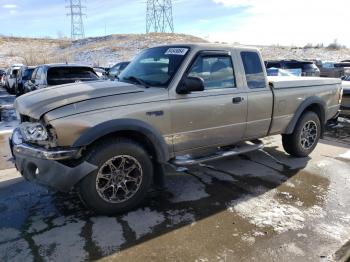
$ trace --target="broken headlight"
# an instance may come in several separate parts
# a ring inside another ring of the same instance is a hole
[[[38,122],[36,123],[34,123],[25,122],[20,125],[20,129],[24,140],[26,141],[33,142],[39,142],[48,140],[48,133],[44,125]]]

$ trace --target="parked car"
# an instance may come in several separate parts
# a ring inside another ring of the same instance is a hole
[[[131,62],[122,62],[117,64],[112,67],[111,68],[108,73],[108,75],[111,80],[115,80],[123,71],[130,63]]]
[[[0,86],[4,86],[5,84],[4,77],[6,74],[6,70],[4,69],[0,69]]]
[[[16,82],[17,74],[19,70],[23,65],[22,65],[19,64],[11,66],[6,72],[5,85],[6,90],[11,94],[14,94],[15,92],[15,86]]]
[[[287,60],[270,60],[265,62],[266,66],[267,69],[272,68],[278,68],[283,69],[291,73],[296,76],[308,76],[319,77],[320,75],[320,71],[316,65],[313,62],[309,61],[288,60]]]
[[[346,76],[342,78],[343,95],[342,99],[341,108],[341,116],[345,117],[350,118],[350,76]]]
[[[94,67],[93,69],[100,79],[104,80],[108,80],[109,79],[108,76],[108,70],[106,68],[100,67]]]
[[[24,87],[29,80],[31,79],[33,71],[34,71],[35,67],[31,66],[22,66],[19,70],[17,74],[17,76],[15,84],[15,93],[17,97],[23,94],[24,94]]]
[[[343,73],[342,71],[343,75],[341,77],[345,76],[349,76],[350,74],[350,62],[338,62],[340,63],[336,63],[334,64],[335,68],[339,68],[343,69]]]
[[[26,93],[51,86],[59,85],[77,82],[84,82],[89,81],[100,80],[93,68],[86,66],[81,65],[65,64],[48,64],[46,65],[41,65],[36,68],[32,74],[32,76],[25,86],[24,91]]]
[[[224,157],[236,155],[263,148],[262,142],[256,139],[281,133],[284,150],[294,157],[306,157],[314,150],[328,120],[336,116],[340,107],[341,79],[267,77],[260,51],[254,48],[206,44],[162,45],[148,49],[139,54],[119,76],[120,81],[98,81],[60,86],[22,96],[16,100],[15,106],[22,122],[13,133],[10,143],[17,168],[26,179],[65,192],[75,188],[86,205],[100,214],[112,214],[133,208],[142,201],[152,185],[162,186],[164,181],[164,166],[189,166]]]
[[[292,76],[290,77],[296,76],[294,75],[288,71],[284,70],[285,69],[273,68],[268,68],[267,71],[267,76]]]
[[[334,78],[340,78],[345,75],[345,71],[343,67],[336,66],[337,64],[337,62],[331,61],[318,61],[317,65],[320,71],[320,75],[321,77]]]

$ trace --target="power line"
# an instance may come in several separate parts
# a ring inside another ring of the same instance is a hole
[[[71,38],[74,40],[84,38],[85,36],[84,26],[83,19],[84,14],[83,11],[86,7],[81,5],[81,0],[68,0],[70,5],[65,8],[69,9],[69,13],[67,15],[71,17]]]
[[[146,21],[146,31],[147,33],[154,32],[170,32],[174,33],[173,17],[172,10],[172,0],[147,0]]]

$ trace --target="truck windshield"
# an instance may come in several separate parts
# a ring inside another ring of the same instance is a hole
[[[158,87],[167,87],[183,61],[189,51],[188,47],[179,47],[159,47],[148,49],[140,53],[120,75],[119,77],[119,81],[124,82],[138,84],[141,82],[149,86]]]

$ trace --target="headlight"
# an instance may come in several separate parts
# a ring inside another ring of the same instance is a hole
[[[20,129],[22,134],[25,141],[35,142],[42,141],[46,141],[48,138],[48,134],[46,128],[40,123],[33,123],[25,122],[20,125]]]

